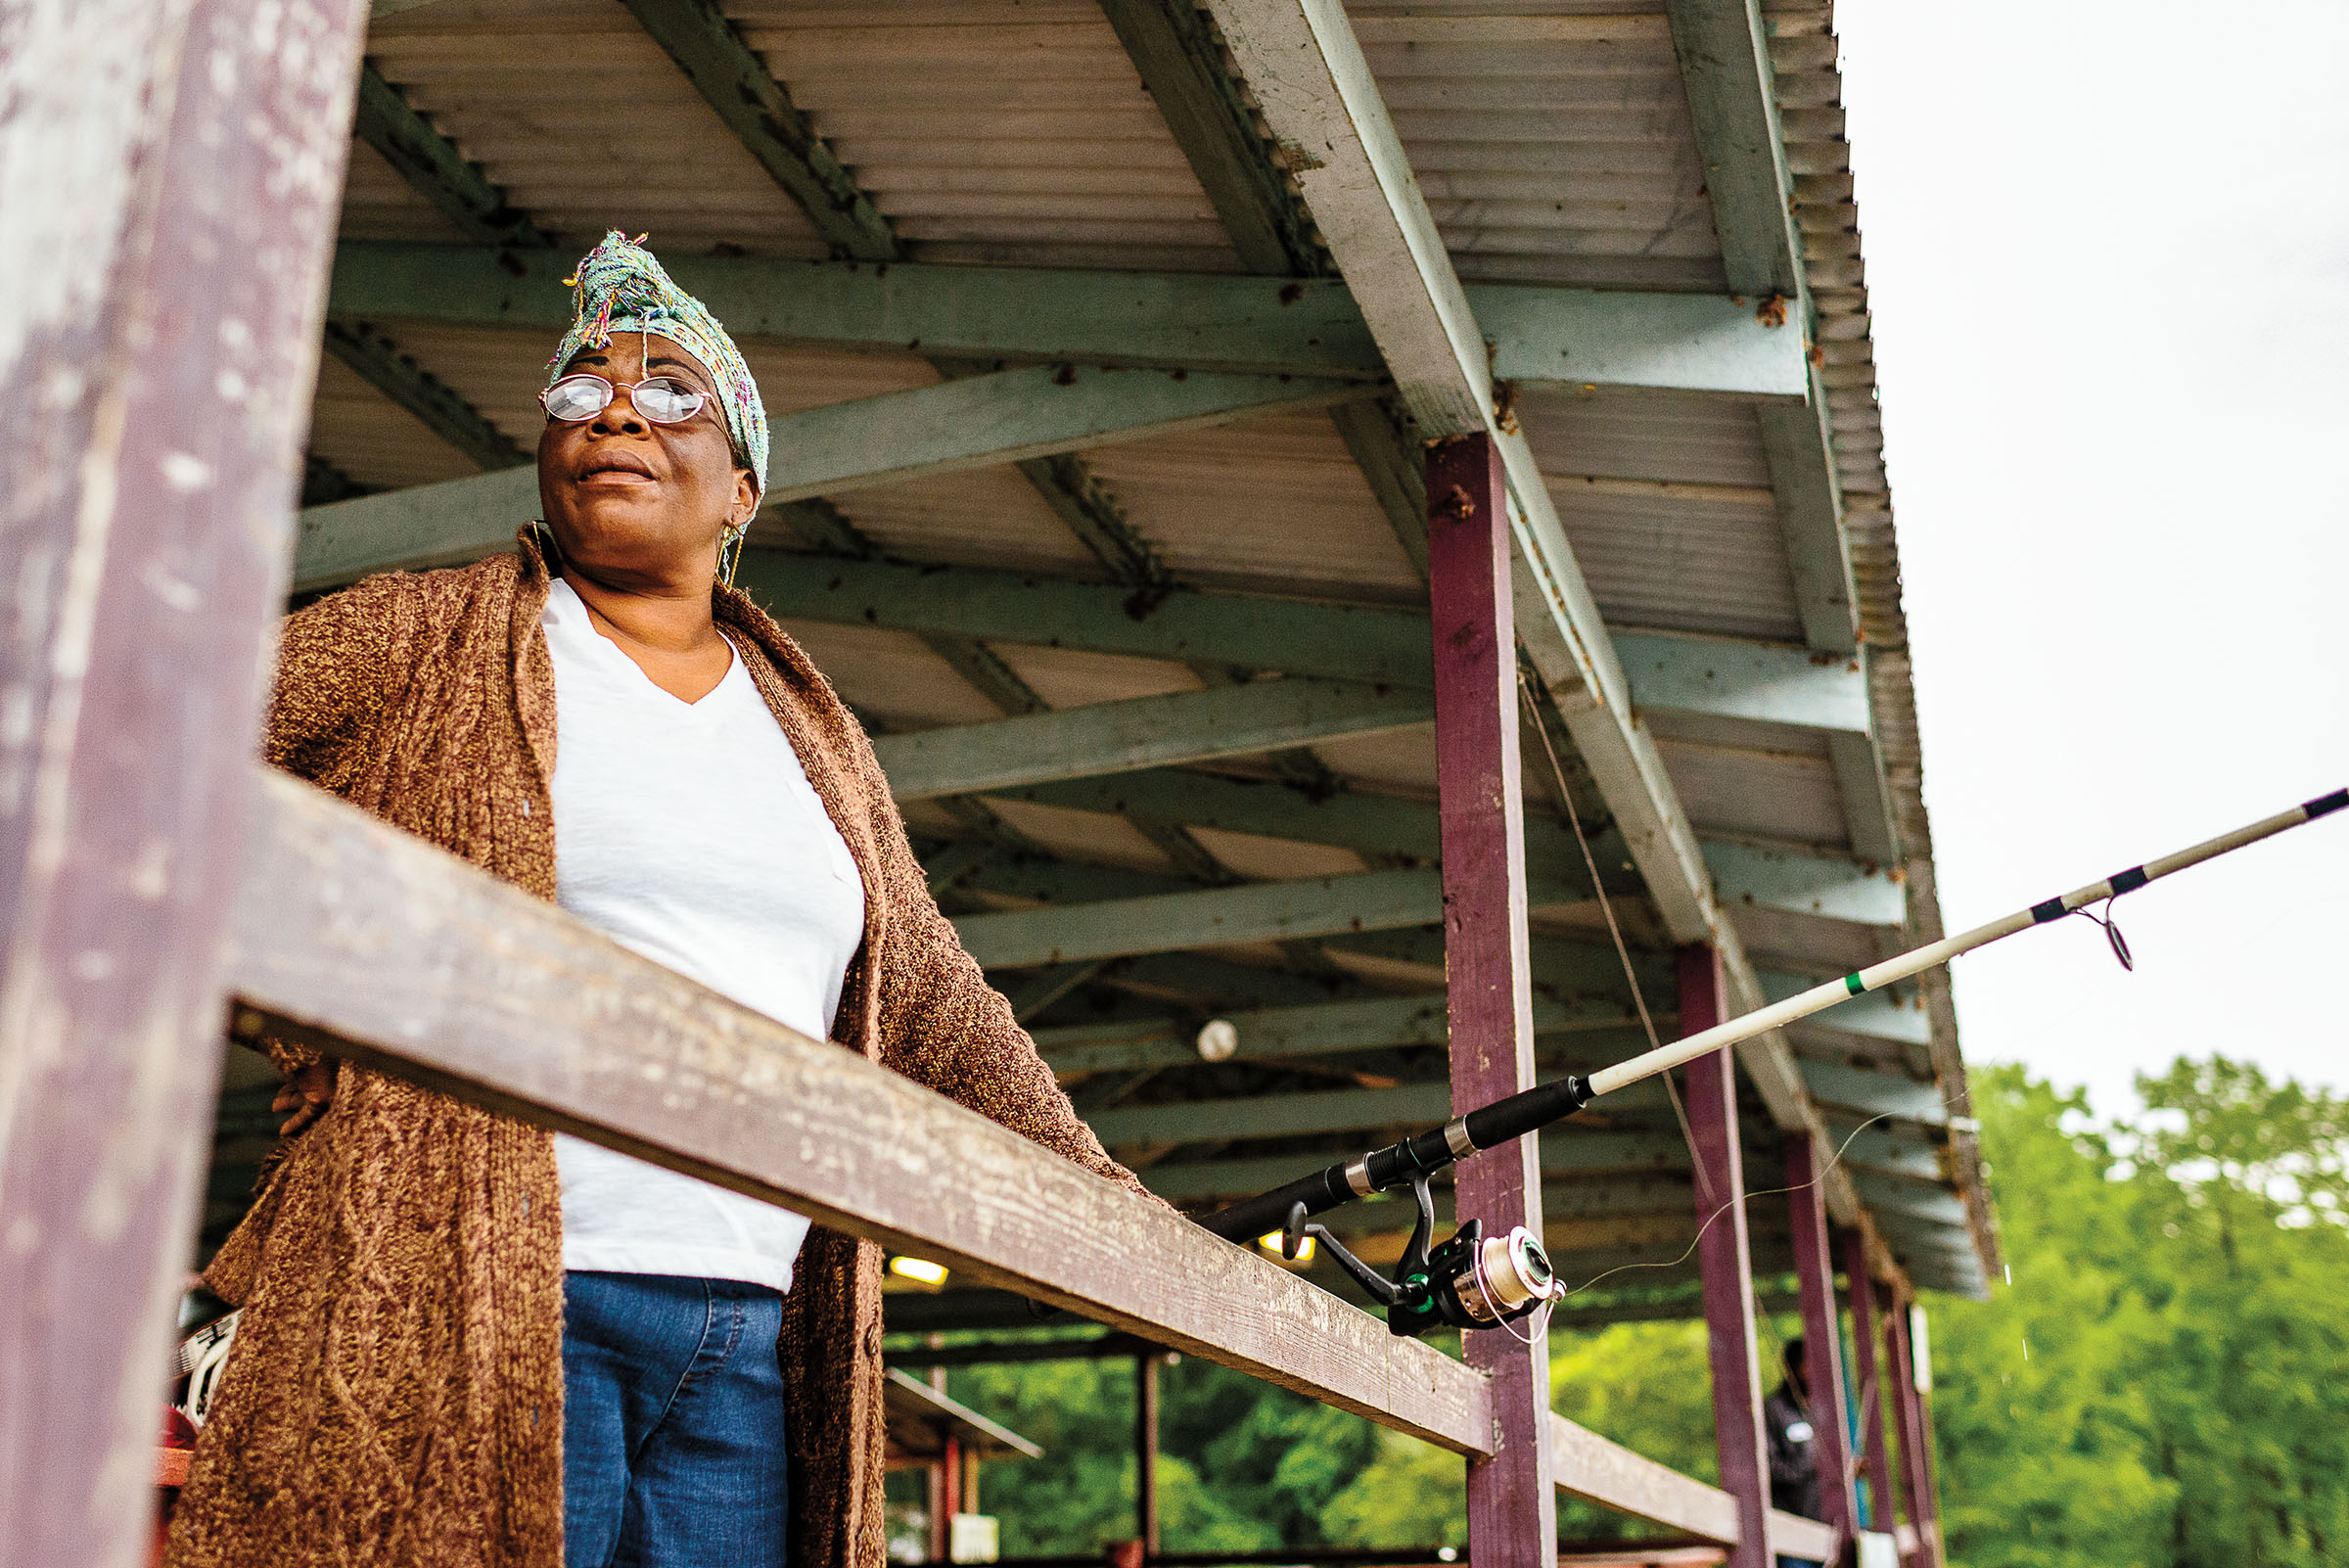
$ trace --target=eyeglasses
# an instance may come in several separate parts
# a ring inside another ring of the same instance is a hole
[[[568,423],[584,422],[604,412],[623,387],[596,374],[581,373],[563,378],[540,394],[539,399],[551,419]],[[674,378],[658,377],[625,386],[632,407],[648,421],[667,426],[690,420],[709,402],[709,394]]]

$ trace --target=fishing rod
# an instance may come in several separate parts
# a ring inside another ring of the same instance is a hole
[[[1412,1336],[1439,1325],[1491,1328],[1528,1314],[1562,1293],[1539,1241],[1520,1225],[1504,1236],[1485,1237],[1479,1221],[1469,1219],[1452,1237],[1431,1249],[1433,1208],[1428,1177],[1462,1158],[1536,1131],[1621,1088],[1922,972],[2020,932],[2078,913],[2099,925],[2122,966],[2135,968],[2127,943],[2108,916],[2111,901],[2149,883],[2349,807],[2347,788],[1876,964],[1583,1077],[1572,1074],[1456,1117],[1442,1127],[1363,1154],[1209,1215],[1200,1222],[1212,1232],[1236,1242],[1279,1232],[1284,1254],[1294,1260],[1308,1236],[1319,1242],[1387,1313],[1393,1333]],[[1419,1217],[1401,1264],[1389,1278],[1359,1260],[1312,1218],[1374,1193],[1407,1185],[1413,1190]]]

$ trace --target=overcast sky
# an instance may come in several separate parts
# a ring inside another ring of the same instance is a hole
[[[1957,10],[1902,0],[1843,0],[1837,11],[1890,470],[1923,723],[1925,782],[1949,928],[1958,929],[2349,783],[2349,2],[2252,0],[2218,8],[2157,0],[1989,0]],[[2182,1053],[2233,1052],[2281,1073],[2349,1089],[2340,978],[2349,954],[2349,814],[2143,890],[2118,905],[2139,968],[2124,976],[2086,921],[2016,938],[1955,967],[1961,1038],[1970,1061],[2020,1060],[2116,1113],[2133,1106],[2132,1078]]]

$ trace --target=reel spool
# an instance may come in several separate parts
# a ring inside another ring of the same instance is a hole
[[[1522,1225],[1497,1236],[1485,1236],[1482,1220],[1467,1220],[1452,1236],[1430,1249],[1435,1215],[1427,1177],[1419,1174],[1411,1181],[1418,1216],[1411,1236],[1391,1277],[1385,1276],[1351,1253],[1323,1224],[1309,1220],[1305,1203],[1292,1205],[1282,1238],[1283,1256],[1294,1261],[1310,1236],[1329,1254],[1386,1313],[1392,1334],[1411,1338],[1443,1325],[1464,1329],[1500,1327],[1528,1315],[1566,1294],[1538,1239]]]

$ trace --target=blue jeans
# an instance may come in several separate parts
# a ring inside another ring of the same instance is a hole
[[[565,1568],[785,1568],[788,1491],[783,1387],[776,1352],[782,1297],[756,1284],[674,1276],[571,1271],[565,1285]]]

